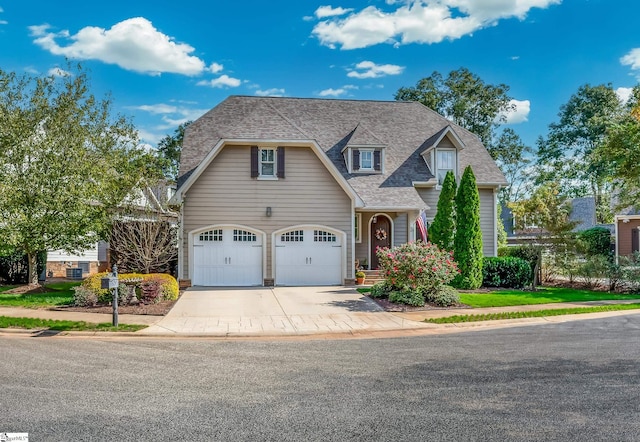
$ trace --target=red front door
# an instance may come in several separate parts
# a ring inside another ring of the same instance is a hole
[[[379,263],[376,253],[377,247],[390,247],[392,243],[391,223],[390,219],[383,215],[377,215],[371,222],[370,238],[371,244],[371,258],[370,260],[371,264],[370,269],[378,269]]]

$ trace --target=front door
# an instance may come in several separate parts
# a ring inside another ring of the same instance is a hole
[[[371,256],[371,260],[370,258],[371,265],[370,269],[374,270],[379,268],[379,263],[376,251],[378,247],[391,247],[392,241],[391,222],[389,218],[384,215],[377,215],[372,219],[370,232]]]

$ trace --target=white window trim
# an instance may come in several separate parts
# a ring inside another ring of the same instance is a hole
[[[434,153],[435,161],[434,160],[435,168],[434,166],[436,179],[438,182],[438,174],[440,171],[440,167],[438,157],[438,152],[452,152],[454,156],[453,161],[454,164],[453,169],[445,169],[448,170],[452,170],[454,174],[455,179],[458,180],[458,160],[457,149],[453,148],[436,148]],[[442,189],[442,184],[438,183],[436,187],[438,189]]]
[[[362,214],[360,213],[356,213],[355,216],[354,223],[355,221],[354,228],[355,243],[361,243],[362,241]],[[356,234],[355,227],[357,224],[357,236]]]
[[[277,171],[277,148],[273,147],[259,147],[258,156],[258,175],[257,180],[278,180]],[[262,167],[263,163],[262,156],[262,152],[268,150],[273,151],[273,175],[262,175]]]

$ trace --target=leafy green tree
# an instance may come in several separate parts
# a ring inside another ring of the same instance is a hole
[[[505,176],[508,183],[506,187],[501,190],[500,198],[502,205],[512,201],[518,201],[523,195],[527,186],[531,180],[531,172],[530,168],[532,160],[533,149],[525,144],[514,130],[510,128],[505,128],[500,135],[494,144],[489,147],[489,152],[496,162]]]
[[[456,225],[455,199],[456,195],[456,182],[453,172],[448,171],[445,177],[439,197],[438,201],[436,214],[432,223],[429,227],[428,236],[431,243],[438,245],[440,249],[449,250],[453,250]]]
[[[610,165],[619,208],[632,207],[640,210],[640,84],[634,88],[634,92],[625,113],[609,129],[607,140],[599,148],[598,153],[599,157]]]
[[[571,200],[561,193],[559,183],[550,182],[536,188],[528,199],[508,204],[514,215],[517,230],[528,230],[528,226],[536,226],[536,231],[531,233],[537,233],[539,244],[544,245],[550,252],[553,266],[572,278],[577,270],[577,244],[576,236],[573,230],[579,222],[569,220],[571,209]]]
[[[48,77],[21,76],[0,70],[0,242],[7,248],[26,254],[29,262],[29,282],[37,285],[36,256],[39,251],[61,249],[71,252],[88,248],[106,234],[113,211],[140,179],[153,172],[146,166],[153,163],[153,157],[138,147],[136,132],[130,121],[120,116],[112,117],[109,99],[98,100],[89,91],[89,80],[79,65],[71,74],[60,78]]]
[[[607,198],[611,188],[611,164],[602,158],[602,150],[598,149],[606,140],[607,132],[621,110],[621,104],[611,84],[592,86],[587,84],[580,87],[560,109],[558,122],[550,124],[547,139],[538,139],[538,155],[537,162],[539,167],[538,184],[553,182],[560,183],[562,193],[572,196],[581,196],[592,195],[596,198],[597,221],[603,223],[611,221],[611,213],[607,206]]]
[[[175,182],[177,178],[179,171],[180,158],[184,136],[185,129],[193,122],[189,121],[179,125],[172,135],[167,135],[159,141],[157,148],[162,171],[164,177]]]
[[[456,197],[456,211],[457,223],[454,242],[454,257],[459,266],[460,272],[452,282],[455,287],[463,289],[474,289],[480,287],[482,283],[483,250],[482,235],[480,224],[480,201],[475,176],[470,166],[467,166],[462,176]]]
[[[494,129],[506,121],[505,112],[513,109],[511,98],[508,94],[509,88],[506,84],[493,85],[485,83],[480,77],[465,68],[451,71],[445,80],[439,72],[435,71],[429,76],[418,81],[415,87],[402,87],[395,93],[395,99],[401,101],[417,101],[450,119],[478,136],[486,147],[491,145]]]

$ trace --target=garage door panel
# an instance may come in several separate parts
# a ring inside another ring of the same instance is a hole
[[[239,286],[262,285],[262,262],[263,258],[262,245],[262,236],[243,229],[227,228],[222,228],[201,233],[194,238],[193,254],[194,266],[193,285],[208,286]]]
[[[308,229],[290,231],[276,236],[276,283],[282,285],[339,285],[342,281],[342,247],[339,236],[318,228],[306,228]]]

